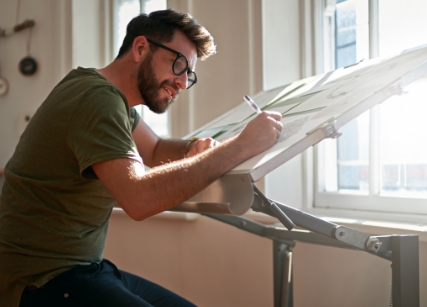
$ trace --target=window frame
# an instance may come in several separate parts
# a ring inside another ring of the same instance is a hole
[[[319,179],[321,175],[321,165],[320,161],[322,142],[302,154],[303,174],[303,210],[319,216],[325,216],[368,219],[387,220],[403,222],[419,223],[424,220],[427,213],[426,198],[379,195],[379,185],[369,184],[369,195],[359,195],[340,192],[319,192]],[[311,59],[314,63],[313,68],[313,74],[319,74],[324,72],[324,57],[327,47],[324,43],[323,36],[328,29],[324,26],[328,21],[324,13],[328,5],[334,5],[335,1],[325,0],[323,1],[312,1],[310,6],[305,6],[305,16],[311,16],[314,26],[309,28],[305,27],[304,35],[311,38],[312,46],[306,44],[303,48],[307,50],[311,47]],[[370,151],[369,155],[370,169],[375,168],[376,172],[370,171],[369,181],[379,183],[379,118],[380,114],[378,105],[371,109],[369,114],[370,120]],[[379,42],[378,38],[379,28],[379,0],[368,0],[369,6],[369,57],[373,58],[379,55]],[[334,17],[330,14],[329,18]]]

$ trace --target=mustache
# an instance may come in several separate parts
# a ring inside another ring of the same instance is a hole
[[[167,80],[166,80],[161,83],[160,88],[162,88],[167,85],[169,87],[173,88],[175,90],[176,94],[176,96],[180,93],[181,89],[178,88],[174,82],[171,82]]]

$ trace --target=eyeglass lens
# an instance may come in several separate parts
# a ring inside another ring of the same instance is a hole
[[[196,77],[194,72],[190,71],[188,68],[188,63],[187,59],[183,56],[179,55],[176,59],[173,64],[173,71],[176,75],[180,75],[187,71],[187,89],[193,85],[196,81]]]
[[[176,75],[180,75],[184,73],[188,68],[188,63],[185,57],[181,55],[179,55],[174,62],[173,67],[173,71]]]

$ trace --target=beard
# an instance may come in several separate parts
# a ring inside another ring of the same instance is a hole
[[[167,81],[164,81],[160,84],[156,77],[152,64],[153,53],[150,53],[146,58],[141,64],[138,71],[137,79],[137,83],[140,94],[145,104],[151,111],[155,113],[160,114],[164,113],[167,109],[176,99],[178,95],[175,95],[170,101],[166,98],[160,98],[160,91],[164,88],[164,84],[175,89],[178,94],[179,89],[176,88],[176,85],[171,83]]]

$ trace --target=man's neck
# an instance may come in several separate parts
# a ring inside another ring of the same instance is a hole
[[[134,66],[126,62],[126,59],[117,59],[105,67],[97,70],[98,73],[104,77],[110,82],[119,88],[125,95],[131,108],[137,105],[144,104],[144,103],[138,90],[137,83],[137,72]]]

